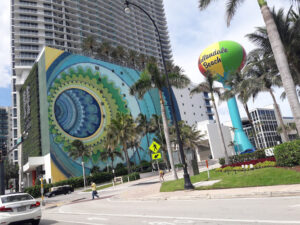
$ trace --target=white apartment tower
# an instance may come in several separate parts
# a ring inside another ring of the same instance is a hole
[[[158,62],[162,63],[159,42],[154,26],[146,16],[136,8],[132,7],[132,13],[128,15],[124,13],[124,0],[11,0],[11,39],[12,61],[12,122],[18,124],[13,124],[12,136],[14,145],[17,144],[17,138],[21,136],[20,132],[18,129],[20,123],[18,117],[19,114],[18,109],[18,89],[24,82],[36,58],[44,46],[48,46],[60,49],[74,53],[80,53],[83,39],[91,35],[95,37],[98,42],[106,41],[110,42],[113,46],[122,46],[127,49],[131,49],[148,56],[152,56],[156,58]],[[161,35],[163,49],[166,60],[171,60],[172,56],[163,4],[163,0],[132,0],[134,3],[139,5],[148,12],[155,21]]]

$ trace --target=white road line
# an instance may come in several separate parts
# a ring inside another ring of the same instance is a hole
[[[139,218],[161,219],[165,219],[186,220],[206,221],[223,222],[229,222],[250,223],[256,223],[277,224],[300,224],[300,221],[287,221],[267,220],[261,220],[255,219],[257,220],[245,219],[229,219],[223,218],[225,219],[219,218],[221,219],[211,218],[203,218],[183,217],[164,216],[146,215],[135,215],[115,214],[95,213],[86,213],[70,212],[66,212],[61,209],[59,213],[52,212],[48,214],[62,214],[81,215],[102,216],[118,217]]]
[[[97,217],[89,217],[88,220],[101,220],[106,221],[109,219]]]
[[[300,207],[300,204],[296,205],[289,206],[292,207]]]
[[[57,222],[68,223],[72,224],[76,224],[91,225],[103,225],[105,224],[94,223],[80,222],[73,221],[61,220],[54,220]]]

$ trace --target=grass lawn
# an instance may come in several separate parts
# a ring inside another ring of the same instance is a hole
[[[279,185],[292,184],[300,184],[300,173],[293,170],[289,170],[281,168],[270,167],[268,168],[259,169],[243,172],[231,172],[227,173],[223,172],[210,171],[210,180],[221,180],[221,181],[211,186],[201,187],[195,188],[198,190],[219,189],[228,188],[238,188],[243,187],[262,186]],[[163,183],[160,190],[162,192],[170,192],[180,190],[184,190],[184,179],[180,179],[175,181],[168,181]],[[192,177],[191,178],[192,183],[203,181],[207,181],[207,172],[201,172],[200,174]]]

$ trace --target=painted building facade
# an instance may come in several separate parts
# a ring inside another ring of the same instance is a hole
[[[93,153],[91,159],[85,163],[87,172],[96,165],[103,169],[107,163],[100,161],[100,154],[106,133],[105,127],[109,125],[118,112],[130,113],[135,119],[140,112],[149,118],[154,114],[161,115],[158,91],[154,89],[145,94],[143,100],[129,94],[129,87],[140,78],[138,71],[79,55],[75,55],[52,48],[46,47],[40,55],[23,86],[20,91],[21,129],[28,131],[28,138],[22,143],[24,172],[28,174],[28,179],[34,180],[45,170],[45,178],[54,182],[82,174],[81,164],[80,160],[72,160],[69,156],[72,141],[79,138]],[[140,151],[141,159],[149,160],[148,151]],[[137,160],[136,154],[129,149],[129,158]],[[145,136],[141,142],[143,149],[147,149],[147,144]],[[170,111],[167,106],[167,115],[170,119]],[[115,165],[121,160],[115,160]],[[180,116],[178,108],[176,114]],[[168,104],[169,99],[164,97]]]

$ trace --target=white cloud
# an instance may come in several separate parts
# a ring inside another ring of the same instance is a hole
[[[209,45],[222,40],[233,40],[244,46],[246,52],[251,51],[255,46],[246,39],[245,34],[254,32],[256,27],[265,25],[257,2],[248,0],[241,4],[229,27],[226,26],[225,11],[225,1],[217,1],[212,3],[206,10],[202,11],[198,10],[198,0],[180,1],[168,0],[164,0],[165,7],[173,54],[173,58],[175,63],[183,68],[186,74],[193,82],[198,83],[203,81],[203,77],[198,69],[198,58],[201,52]],[[266,92],[258,96],[254,103],[249,100],[249,108],[263,107],[267,105],[273,104],[272,98]],[[282,102],[279,97],[282,91],[276,91],[276,96],[284,116],[290,116],[291,112],[287,101]],[[226,102],[217,106],[220,114],[221,122],[229,121],[229,115]],[[270,8],[274,6],[278,9],[282,7],[288,7],[285,0],[272,0],[268,1]],[[242,105],[238,103],[241,116],[246,116]]]
[[[0,87],[3,88],[8,88],[11,83],[11,63],[10,42],[10,1],[6,0],[5,0],[0,1],[0,29],[1,33],[0,50]]]

